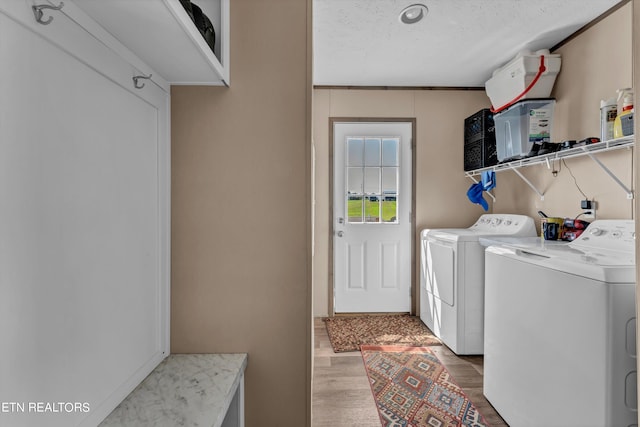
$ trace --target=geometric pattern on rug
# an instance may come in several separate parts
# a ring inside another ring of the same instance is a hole
[[[441,341],[424,325],[418,317],[406,315],[367,315],[363,316],[350,316],[323,318],[334,353],[340,352],[359,351],[361,345],[392,345],[396,344],[408,346],[419,346],[440,345]]]
[[[368,377],[383,427],[421,427],[488,426],[484,418],[433,353],[426,347],[388,346],[380,346],[362,345],[361,351]]]

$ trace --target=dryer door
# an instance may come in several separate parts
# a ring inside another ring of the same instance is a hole
[[[435,298],[439,299],[450,306],[454,305],[455,262],[455,243],[429,239],[427,242],[426,271],[427,275],[426,286],[427,292],[433,294]]]

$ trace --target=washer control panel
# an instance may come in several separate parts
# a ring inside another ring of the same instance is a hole
[[[574,241],[569,244],[571,246],[598,248],[622,251],[634,251],[635,247],[635,222],[632,220],[597,220],[592,222],[582,234]]]
[[[486,232],[499,234],[516,235],[535,235],[535,224],[532,218],[524,215],[506,214],[483,214],[470,228],[470,230],[481,232]]]

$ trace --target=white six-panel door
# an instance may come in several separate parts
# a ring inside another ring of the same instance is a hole
[[[412,122],[334,122],[333,204],[334,302],[334,312],[339,313],[364,312],[409,312],[411,307],[411,221],[411,144]]]

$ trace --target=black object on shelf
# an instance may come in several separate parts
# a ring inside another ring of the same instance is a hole
[[[180,2],[192,21],[194,21],[194,19],[192,7],[190,0],[180,0]]]
[[[202,36],[213,52],[215,45],[215,30],[209,18],[203,12],[201,8],[189,0],[180,0],[180,2]]]
[[[552,153],[560,150],[562,147],[560,143],[548,142],[542,142],[542,144],[538,152],[538,155],[540,155]]]
[[[215,43],[215,31],[212,24],[210,20],[202,11],[200,7],[193,3],[191,3],[193,12],[194,22],[199,31],[207,43],[210,47],[213,52]]]
[[[565,150],[573,148],[576,144],[577,143],[576,140],[565,140],[560,143],[560,150]]]
[[[497,151],[495,137],[495,126],[493,118],[493,113],[488,109],[483,109],[465,119],[464,134],[464,170],[467,171],[495,165],[497,162]]]

